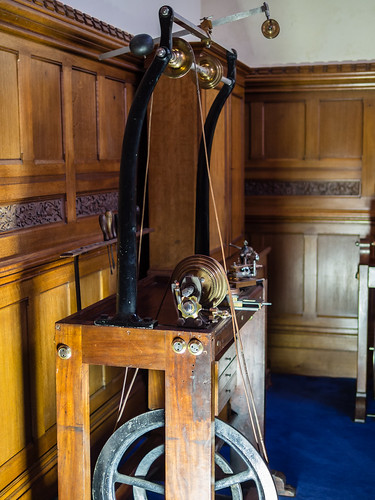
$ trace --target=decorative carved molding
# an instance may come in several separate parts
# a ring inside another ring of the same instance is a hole
[[[302,75],[300,74],[308,75],[315,74],[319,75],[324,74],[344,74],[353,73],[375,72],[375,61],[368,61],[366,62],[355,62],[323,64],[301,65],[271,67],[251,68],[249,72],[249,77],[254,76],[289,75]]]
[[[56,199],[52,200],[47,200],[0,206],[0,232],[4,232],[31,227],[65,221],[64,220],[64,204],[63,199]]]
[[[108,210],[114,211],[116,212],[118,208],[118,192],[109,192],[105,193],[93,194],[87,195],[77,196],[76,201],[76,213],[77,217],[84,217],[101,214]]]
[[[286,92],[294,90],[322,90],[337,89],[338,86],[343,89],[375,89],[375,62],[371,61],[363,62],[349,62],[326,64],[300,65],[273,67],[251,68],[246,76],[245,85],[247,93],[256,93],[269,92],[275,89]]]
[[[264,180],[245,180],[245,195],[248,196],[360,196],[361,186],[360,181],[286,181]]]
[[[131,35],[126,32],[104,22],[96,18],[92,17],[58,1],[54,0],[25,0],[17,3],[30,3],[44,10],[49,14],[53,12],[74,21],[95,29],[107,35],[111,36],[127,43],[132,39]]]

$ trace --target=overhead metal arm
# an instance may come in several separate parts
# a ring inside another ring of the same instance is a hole
[[[185,29],[171,33],[173,37],[180,37],[188,35],[193,35],[209,44],[214,43],[227,51],[231,52],[233,49],[227,48],[218,42],[212,39],[210,30],[201,27],[205,24],[203,23],[199,26],[192,23],[177,13],[175,12],[173,21]],[[267,19],[269,19],[269,6],[265,1],[262,6],[238,13],[234,14],[216,20],[208,21],[211,27],[217,26],[246,18],[250,16],[265,12]],[[99,60],[103,60],[114,57],[131,52],[130,47],[126,46],[99,55]],[[158,37],[153,38],[154,45],[160,43],[160,38]],[[203,18],[203,21],[208,19],[210,18]]]
[[[139,85],[129,112],[123,140],[120,168],[118,215],[118,251],[116,316],[105,320],[98,320],[97,324],[105,324],[115,326],[124,326],[150,328],[154,327],[155,321],[149,319],[145,320],[138,317],[136,312],[137,300],[137,256],[136,223],[137,164],[142,130],[148,104],[153,91],[159,79],[166,67],[171,57],[172,51],[172,29],[174,13],[170,7],[162,7],[159,11],[159,17],[161,29],[161,38],[160,45],[151,64],[144,75]]]

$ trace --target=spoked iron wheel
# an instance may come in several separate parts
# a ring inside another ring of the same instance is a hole
[[[100,454],[95,467],[92,486],[93,500],[116,500],[116,485],[129,485],[133,487],[133,495],[135,500],[147,500],[147,490],[164,496],[164,485],[148,478],[152,466],[164,453],[164,444],[157,445],[145,453],[138,465],[133,475],[121,472],[122,465],[133,445],[152,431],[164,427],[164,410],[155,410],[140,415],[123,424],[109,439],[104,446]],[[215,491],[220,491],[228,488],[232,499],[239,500],[243,499],[241,483],[252,482],[255,486],[259,500],[277,500],[277,494],[271,474],[260,455],[244,436],[234,428],[218,419],[215,419],[215,436],[229,446],[232,455],[234,451],[240,459],[241,464],[240,471],[234,470],[221,454],[215,453],[216,470],[220,472],[220,477],[215,480]]]

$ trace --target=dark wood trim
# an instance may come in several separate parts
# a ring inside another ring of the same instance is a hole
[[[53,0],[0,0],[0,30],[26,38],[41,42],[46,45],[59,48],[69,52],[85,56],[97,61],[100,53],[128,45],[132,37],[129,33],[90,16],[60,2]],[[125,57],[115,58],[108,60],[103,63],[113,65],[135,71],[143,69],[143,60],[129,54]]]
[[[375,62],[365,62],[351,63],[346,63],[285,66],[261,68],[252,68],[246,76],[245,83],[246,89],[246,93],[271,92],[286,92],[294,90],[302,91],[319,90],[342,90],[355,88],[370,89],[375,89]]]

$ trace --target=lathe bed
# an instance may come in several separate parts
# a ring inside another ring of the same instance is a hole
[[[166,500],[209,499],[214,498],[214,418],[229,400],[236,418],[232,424],[252,441],[253,437],[248,425],[248,415],[242,379],[237,370],[237,363],[231,319],[223,319],[206,330],[189,330],[173,326],[176,314],[171,303],[167,299],[159,314],[159,325],[153,329],[139,329],[109,326],[97,326],[93,322],[104,315],[112,316],[115,311],[115,297],[111,296],[63,320],[56,324],[57,368],[57,423],[59,466],[59,500],[89,500],[91,496],[90,452],[89,365],[126,366],[165,372],[165,496]],[[243,348],[243,353],[247,364],[260,426],[263,433],[264,421],[265,363],[266,342],[265,337],[265,307],[254,310],[236,311]],[[166,280],[149,277],[139,287],[138,293],[139,315],[155,317],[167,285]],[[258,285],[249,289],[249,297],[257,303],[265,300],[266,280],[259,280]],[[177,338],[188,347],[181,352],[172,349]],[[197,345],[201,351],[198,355],[195,349]],[[151,393],[150,400],[156,400]]]

